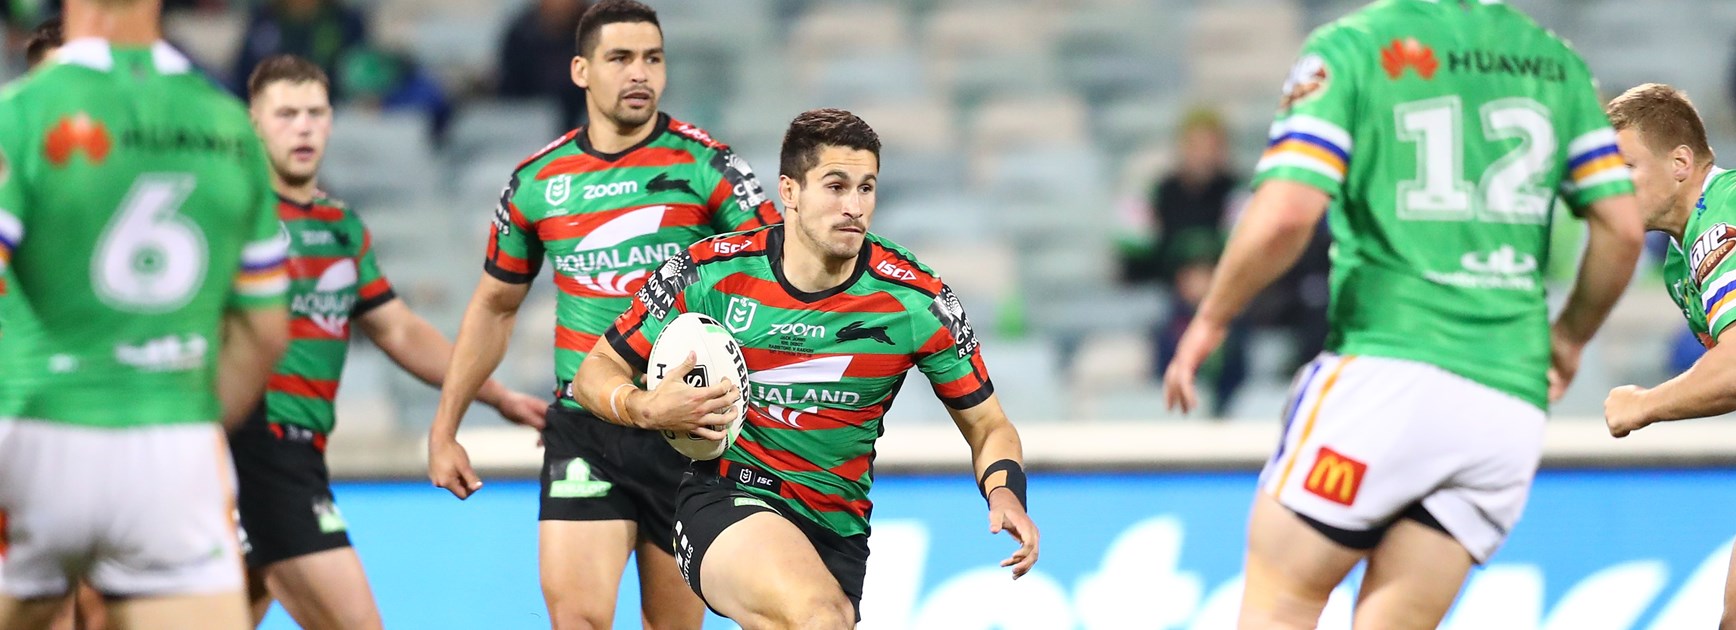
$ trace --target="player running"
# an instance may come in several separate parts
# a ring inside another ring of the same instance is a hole
[[[1736,400],[1728,385],[1736,379],[1736,343],[1725,337],[1736,314],[1730,294],[1736,291],[1736,226],[1736,177],[1716,166],[1701,117],[1685,94],[1667,85],[1647,84],[1630,89],[1607,105],[1622,155],[1632,170],[1636,195],[1647,229],[1667,233],[1672,239],[1664,267],[1667,289],[1707,351],[1689,370],[1651,389],[1628,385],[1612,389],[1604,405],[1610,433],[1618,438],[1657,422],[1717,416],[1736,411]],[[1736,630],[1736,557],[1733,553],[1724,598],[1724,609],[1720,629]]]
[[[874,442],[906,371],[915,366],[926,375],[971,448],[974,472],[988,502],[991,532],[1009,531],[1022,545],[1002,566],[1011,566],[1015,578],[1027,573],[1038,559],[1038,531],[1027,515],[1020,438],[995,397],[974,333],[955,294],[932,271],[899,246],[867,232],[875,206],[880,143],[876,133],[858,117],[839,109],[807,111],[792,122],[782,145],[778,189],[789,223],[703,240],[664,264],[582,365],[575,389],[582,403],[618,424],[648,429],[691,430],[714,440],[722,435],[699,427],[729,422],[736,393],[727,382],[698,389],[681,382],[692,363],[654,368],[669,371],[665,384],[651,393],[638,388],[652,344],[664,326],[682,312],[702,312],[722,322],[742,346],[753,386],[740,437],[721,459],[692,462],[681,483],[673,545],[687,583],[717,612],[751,628],[850,628],[857,621],[867,559]]]
[[[194,71],[187,58],[160,40],[158,0],[68,0],[65,7],[66,43],[48,64],[0,95],[0,267],[9,262],[15,301],[9,303],[0,349],[0,545],[6,548],[0,628],[39,629],[58,611],[72,582],[85,578],[107,597],[110,621],[118,627],[240,629],[248,626],[238,545],[233,528],[233,474],[219,420],[238,421],[253,407],[287,338],[283,261],[286,246],[272,207],[265,155],[241,105]]]
[[[545,446],[539,531],[539,551],[543,591],[555,628],[611,627],[621,572],[636,549],[644,623],[651,628],[699,628],[704,608],[682,583],[669,550],[676,487],[686,462],[654,432],[625,429],[598,420],[573,398],[570,383],[584,356],[658,265],[702,237],[779,222],[776,210],[746,163],[702,130],[657,111],[665,83],[663,39],[655,11],[636,1],[608,0],[593,5],[580,20],[573,83],[586,90],[590,124],[567,134],[523,162],[513,173],[496,209],[483,276],[464,316],[453,363],[430,436],[430,479],[462,500],[482,487],[455,435],[460,419],[482,379],[501,361],[519,307],[546,257],[559,290],[555,354],[557,399],[542,435]]]
[[[1241,626],[1245,628],[1313,628],[1330,592],[1359,561],[1368,560],[1355,618],[1357,628],[1433,628],[1447,611],[1472,564],[1487,561],[1519,519],[1539,460],[1546,404],[1572,381],[1582,348],[1598,329],[1631,275],[1643,236],[1630,182],[1585,64],[1568,46],[1519,12],[1498,2],[1383,0],[1313,32],[1290,76],[1268,149],[1257,168],[1255,196],[1228,246],[1209,292],[1165,376],[1166,400],[1186,411],[1197,407],[1193,374],[1250,298],[1293,265],[1328,206],[1335,245],[1328,350],[1299,373],[1278,449],[1262,474],[1251,517]],[[1556,191],[1589,223],[1590,240],[1576,285],[1555,324],[1549,324],[1541,275]]]
[[[317,172],[332,129],[327,76],[315,63],[297,57],[285,55],[266,59],[255,68],[248,82],[251,117],[270,157],[277,216],[290,237],[291,343],[270,379],[264,401],[232,436],[239,491],[239,505],[255,624],[262,619],[274,597],[300,625],[313,628],[374,628],[382,624],[358,556],[350,545],[346,525],[334,501],[323,451],[335,423],[334,401],[349,347],[351,322],[403,369],[432,386],[441,383],[452,350],[449,340],[399,300],[377,264],[369,233],[353,210],[317,189]],[[491,380],[483,384],[478,397],[514,422],[541,428],[546,401],[512,391]]]

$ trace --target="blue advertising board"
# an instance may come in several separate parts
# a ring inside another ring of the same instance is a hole
[[[884,476],[875,483],[873,554],[863,608],[863,628],[928,630],[1171,629],[1231,629],[1238,600],[1246,511],[1255,482],[1252,473],[1033,474],[1030,485],[1033,514],[1043,533],[1038,570],[1015,583],[997,564],[1016,548],[1008,537],[990,535],[982,500],[967,475]],[[1736,470],[1544,471],[1538,478],[1524,519],[1509,542],[1485,567],[1477,569],[1443,627],[1451,629],[1662,630],[1716,626],[1731,538],[1736,535]],[[465,503],[423,483],[341,483],[336,491],[389,628],[548,628],[537,579],[535,482],[495,480]],[[1321,628],[1347,628],[1355,574],[1328,606]],[[630,574],[624,581],[615,628],[639,628],[636,586]],[[286,615],[275,609],[265,628],[294,628]],[[728,621],[712,618],[706,628],[734,628]]]

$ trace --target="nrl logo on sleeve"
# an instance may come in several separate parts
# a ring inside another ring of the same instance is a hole
[[[1695,283],[1702,283],[1725,261],[1736,246],[1736,229],[1726,223],[1718,223],[1701,234],[1693,243],[1688,254],[1689,266],[1693,271]]]
[[[725,326],[732,333],[743,333],[751,327],[753,318],[757,311],[758,304],[750,298],[736,296],[731,298],[725,320]]]
[[[1312,99],[1325,91],[1329,84],[1330,73],[1324,59],[1320,55],[1310,53],[1299,60],[1292,68],[1282,88],[1281,110],[1287,110],[1296,105]]]

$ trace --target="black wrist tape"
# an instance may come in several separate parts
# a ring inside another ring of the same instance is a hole
[[[1027,477],[1020,464],[1010,459],[1001,459],[989,465],[979,480],[979,488],[986,501],[989,493],[994,489],[986,486],[987,481],[998,472],[1005,472],[1005,480],[1003,485],[996,486],[996,488],[1005,487],[1011,491],[1022,507],[1028,510],[1029,506],[1027,498]]]

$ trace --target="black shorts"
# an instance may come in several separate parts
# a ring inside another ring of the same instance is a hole
[[[678,567],[690,587],[704,600],[700,579],[702,565],[708,548],[725,529],[756,513],[767,512],[779,515],[796,526],[807,538],[852,605],[858,622],[869,551],[867,534],[844,537],[801,515],[783,509],[779,501],[766,499],[738,488],[735,479],[746,479],[760,487],[774,487],[777,481],[757,469],[722,460],[712,460],[692,463],[681,484],[676,512],[677,529],[680,533],[673,541]]]
[[[263,406],[229,437],[238,483],[237,507],[242,545],[248,567],[258,569],[277,562],[318,552],[350,546],[346,523],[336,505],[324,456],[325,435],[301,427],[267,422]]]
[[[677,488],[689,460],[673,449],[657,432],[624,427],[603,421],[588,412],[566,408],[557,403],[549,409],[543,432],[544,462],[540,475],[541,493],[539,521],[582,521],[629,520],[638,524],[640,540],[654,541],[659,549],[668,550],[665,541],[671,540]]]

